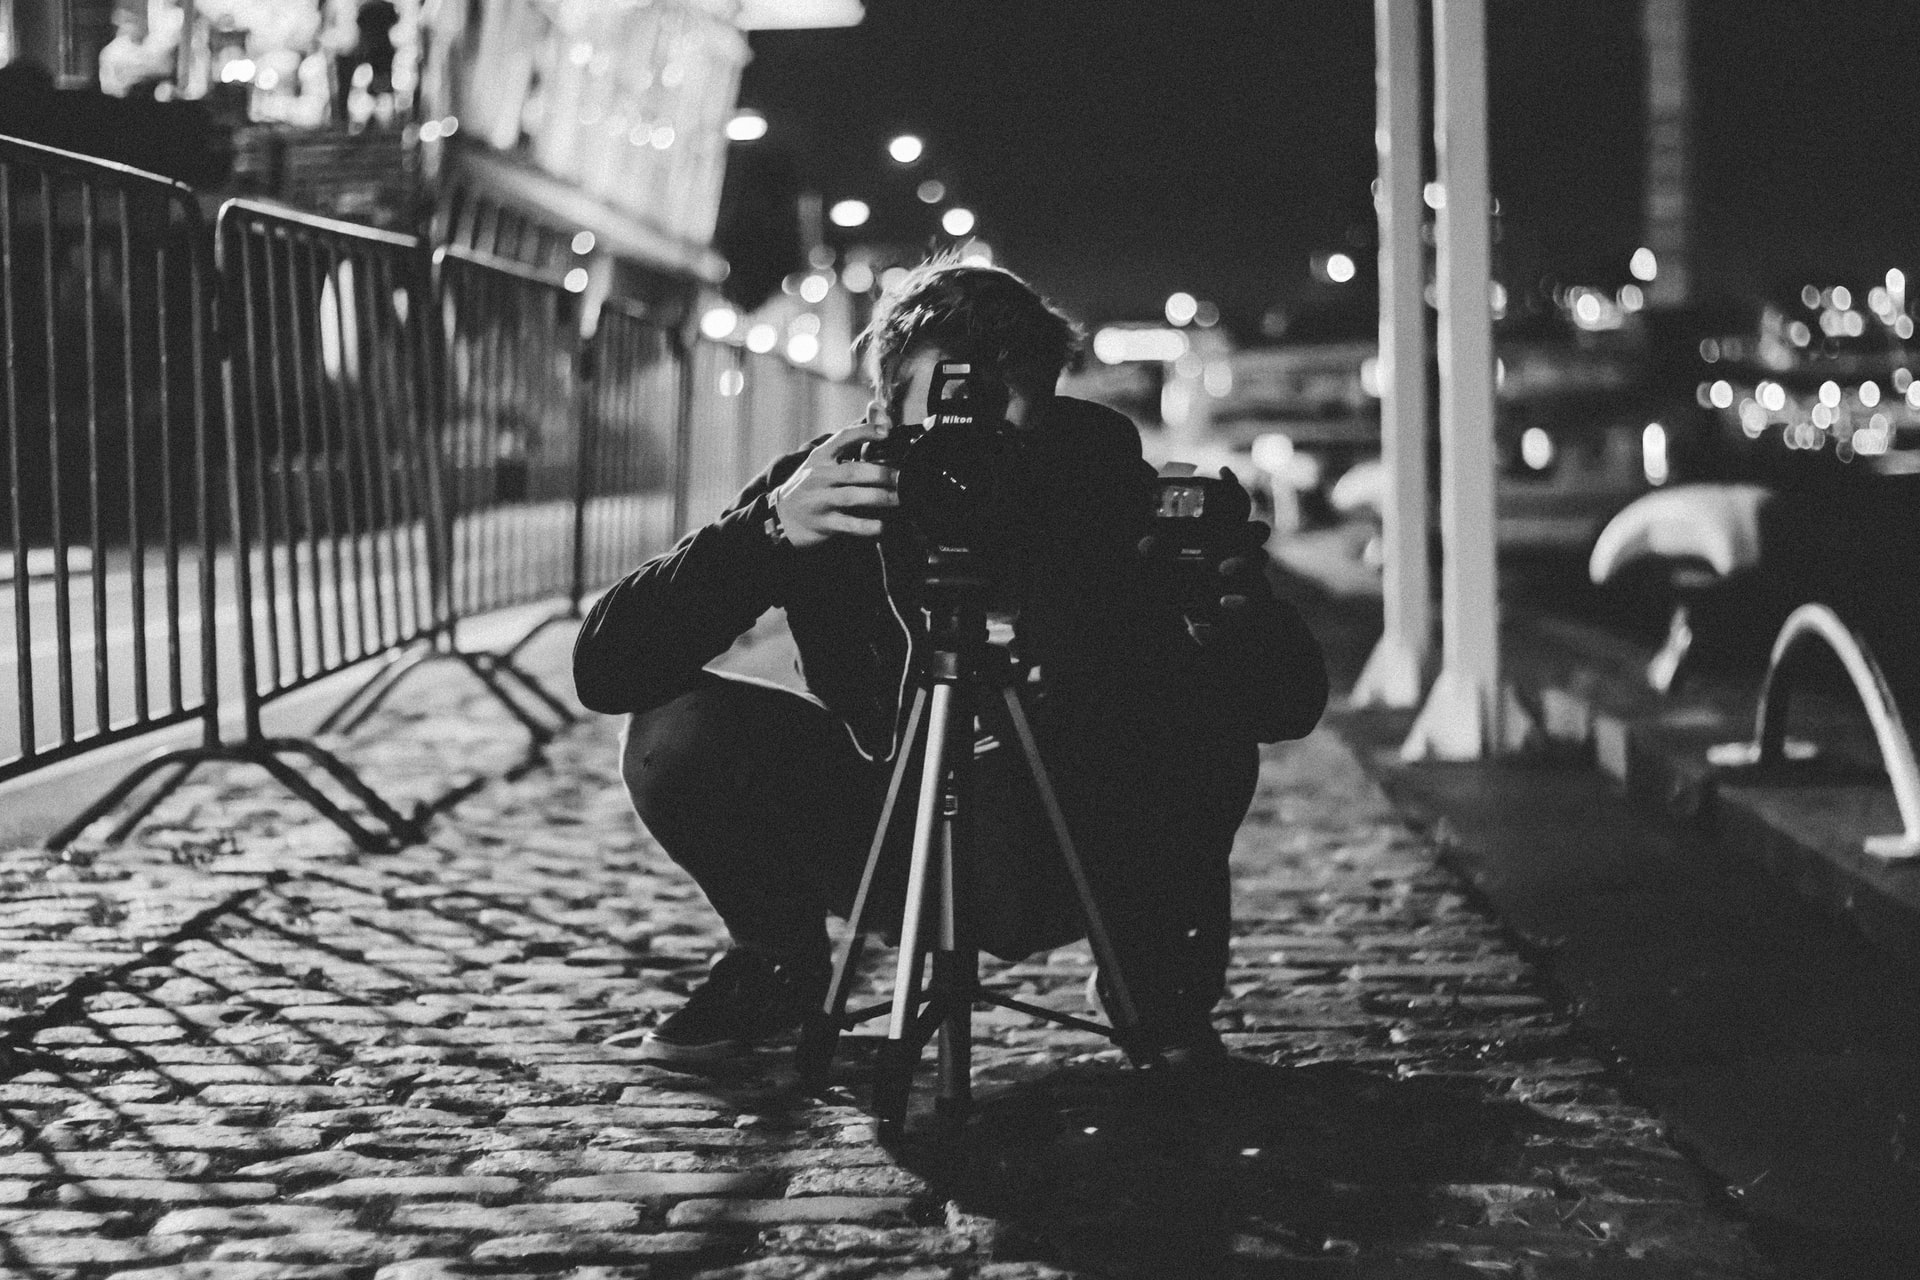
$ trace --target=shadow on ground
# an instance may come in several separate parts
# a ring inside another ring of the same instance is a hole
[[[1379,1241],[1415,1238],[1444,1215],[1458,1221],[1460,1205],[1441,1188],[1511,1179],[1526,1138],[1558,1126],[1522,1103],[1484,1098],[1481,1081],[1422,1078],[1402,1080],[1337,1064],[1284,1068],[1237,1060],[1204,1081],[1161,1082],[1151,1075],[1100,1066],[1072,1067],[983,1095],[959,1147],[943,1152],[930,1141],[912,1140],[895,1155],[970,1212],[992,1217],[1028,1237],[1061,1264],[1105,1277],[1276,1276],[1334,1268]],[[1425,1274],[1471,1276],[1472,1269],[1438,1261]]]

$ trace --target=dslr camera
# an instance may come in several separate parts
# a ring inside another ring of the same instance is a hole
[[[1156,478],[1151,533],[1155,555],[1168,563],[1183,613],[1196,624],[1206,624],[1217,609],[1221,587],[1216,570],[1223,559],[1247,548],[1246,528],[1252,514],[1251,498],[1239,482],[1223,477],[1161,475]]]
[[[844,457],[893,467],[898,473],[899,514],[919,545],[927,586],[982,590],[990,586],[1010,556],[1018,555],[1034,517],[1033,505],[1043,499],[1027,481],[1020,435],[1006,419],[1010,395],[1004,380],[971,360],[946,360],[935,365],[923,424],[896,426],[888,436],[856,445]],[[1240,483],[1226,478],[1164,475],[1156,478],[1144,510],[1118,513],[1115,518],[1139,520],[1152,539],[1153,556],[1166,564],[1183,612],[1197,625],[1206,625],[1218,609],[1220,560],[1244,548],[1252,501]]]
[[[968,566],[1010,552],[1023,516],[1020,437],[1006,418],[1010,395],[1005,381],[968,360],[939,361],[930,384],[925,422],[896,426],[886,438],[859,443],[847,456],[892,467],[898,474],[899,512],[930,566],[967,575]]]

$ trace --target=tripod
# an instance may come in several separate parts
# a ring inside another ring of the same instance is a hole
[[[971,1012],[976,1003],[992,1004],[1110,1038],[1139,1066],[1154,1060],[1137,1041],[1137,1011],[1014,683],[1018,669],[1005,650],[988,643],[985,612],[971,583],[949,581],[932,585],[936,602],[927,607],[929,654],[918,675],[909,716],[826,998],[803,1028],[797,1059],[802,1080],[816,1089],[825,1083],[842,1032],[885,1012],[889,1019],[874,1073],[874,1103],[884,1141],[903,1134],[913,1075],[926,1041],[938,1034],[936,1120],[943,1132],[957,1132],[970,1107]],[[1001,716],[1022,754],[1076,892],[1100,976],[1111,1025],[1103,1025],[988,991],[978,981],[978,949],[969,938],[966,910],[975,714]],[[849,1012],[847,999],[863,952],[870,902],[898,800],[917,746],[921,756],[920,780],[891,1002]]]

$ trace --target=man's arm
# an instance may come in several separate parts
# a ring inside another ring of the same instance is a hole
[[[781,604],[779,563],[784,550],[766,529],[771,491],[808,456],[804,449],[780,458],[743,490],[721,518],[687,535],[670,551],[643,564],[606,591],[589,612],[574,644],[573,665],[577,697],[591,710],[606,713],[629,713],[649,709],[675,696],[695,673],[724,652],[769,609]]]
[[[1328,700],[1329,687],[1322,649],[1297,609],[1275,595],[1266,576],[1265,555],[1261,550],[1256,564],[1245,570],[1223,576],[1223,597],[1228,606],[1197,658],[1200,676],[1211,702],[1230,727],[1263,743],[1305,737],[1317,725]]]
[[[575,643],[574,658],[575,691],[586,707],[609,714],[646,710],[676,696],[697,672],[723,653],[769,609],[783,605],[789,557],[813,555],[813,548],[836,538],[878,538],[883,511],[897,504],[892,469],[846,458],[852,448],[883,433],[874,423],[864,422],[821,438],[779,459],[745,488],[721,518],[689,535],[672,550],[627,575],[593,606]]]

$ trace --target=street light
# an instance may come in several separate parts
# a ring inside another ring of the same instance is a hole
[[[844,199],[834,203],[829,212],[829,219],[834,225],[845,228],[859,227],[869,221],[870,209],[866,203],[857,199]]]

